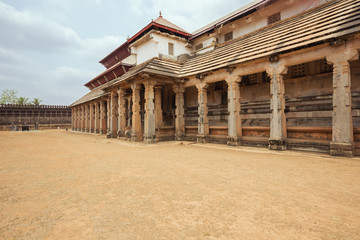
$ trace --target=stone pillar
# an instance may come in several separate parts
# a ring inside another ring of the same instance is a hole
[[[81,131],[84,132],[85,132],[85,106],[80,107],[82,108],[81,113],[82,111],[81,116]]]
[[[126,114],[125,116],[126,111],[125,92],[126,91],[120,88],[117,92],[118,96],[118,130],[117,135],[123,137],[125,136],[126,120]]]
[[[140,107],[141,109],[140,102],[140,94],[141,84],[137,83],[133,83],[131,87],[132,89],[132,128],[131,141],[135,142],[136,141],[140,141],[142,140],[141,133],[142,129],[141,122]]]
[[[77,107],[77,124],[76,129],[77,131],[81,131],[81,108],[79,107]]]
[[[354,155],[353,138],[353,130],[352,105],[351,88],[351,78],[350,65],[349,61],[359,59],[358,50],[348,50],[343,46],[340,51],[338,51],[332,55],[327,57],[327,62],[333,65],[333,104],[332,127],[332,141],[330,144],[330,154],[336,156],[342,156],[351,157]]]
[[[146,80],[144,84],[145,86],[145,109],[144,130],[144,134],[143,139],[145,143],[154,143],[155,141],[156,136],[155,123],[155,115],[154,108],[155,110],[154,99],[155,99],[154,90],[155,81],[153,80]]]
[[[90,132],[90,114],[89,105],[85,105],[86,123],[85,121],[86,127],[85,131],[88,132]]]
[[[75,119],[74,121],[75,113],[75,108],[72,108],[71,111],[72,111],[71,124],[72,131],[74,131],[75,127]],[[34,115],[34,110],[33,112],[33,117]]]
[[[163,127],[164,123],[163,122],[163,115],[161,101],[161,92],[162,86],[155,86],[155,125],[156,129]]]
[[[106,119],[106,127],[107,125],[106,131],[106,135],[109,139],[112,135],[111,132],[111,127],[112,123],[111,118],[112,120],[111,115],[111,97],[109,97],[106,102],[107,105],[106,106],[107,111],[106,114],[107,118]]]
[[[76,107],[75,116],[75,131],[79,131],[79,109],[80,108]]]
[[[177,84],[173,86],[173,90],[175,94],[175,103],[176,107],[175,112],[176,117],[175,120],[175,140],[180,141],[184,140],[185,132],[185,127],[184,108],[184,95],[185,89],[183,85],[184,84]]]
[[[98,121],[99,123],[98,114],[98,109],[97,107],[98,103],[94,103],[93,105],[94,111],[94,127],[93,131],[94,133],[98,133]]]
[[[93,131],[93,120],[94,122],[93,117],[94,117],[93,114],[93,104],[90,103],[89,106],[89,132],[92,133]]]
[[[117,124],[116,117],[116,92],[112,91],[111,94],[110,101],[108,101],[108,122],[109,126],[108,128],[108,132],[107,136],[110,138],[116,138],[116,128]]]
[[[198,122],[198,131],[197,142],[204,143],[205,143],[209,135],[209,123],[207,113],[208,115],[207,98],[207,87],[208,87],[207,83],[198,83],[200,84],[196,84],[196,86],[198,90],[198,115],[199,113]]]
[[[229,111],[228,120],[228,139],[227,144],[232,146],[236,146],[240,145],[241,141],[242,134],[241,117],[240,112],[241,108],[240,99],[240,87],[239,83],[242,79],[238,76],[231,76],[226,79],[226,80],[228,87],[228,113]]]
[[[127,104],[128,117],[127,126],[131,126],[132,124],[132,104],[131,106],[132,100],[132,95],[131,95],[127,97],[127,101],[128,105]]]
[[[101,101],[100,102],[100,134],[105,134],[106,132],[106,120],[105,105],[105,101],[103,100]]]
[[[286,126],[285,105],[285,98],[284,100],[285,89],[283,75],[287,73],[287,67],[278,63],[273,63],[265,70],[271,79],[270,88],[270,93],[271,97],[270,104],[271,111],[270,120],[270,129],[269,150],[286,150],[286,141],[287,135]]]

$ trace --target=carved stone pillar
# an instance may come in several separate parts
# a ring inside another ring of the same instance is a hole
[[[76,109],[76,117],[75,115],[76,119],[76,126],[75,131],[79,131],[80,130],[79,127],[80,120],[79,117],[79,111],[80,113],[79,108],[78,106]]]
[[[347,50],[344,46],[332,55],[327,57],[327,62],[333,65],[333,104],[332,127],[332,141],[330,144],[330,155],[351,157],[354,155],[353,138],[353,130],[352,105],[351,88],[351,80],[350,65],[349,61],[359,59],[358,50]]]
[[[127,122],[127,126],[131,126],[132,124],[132,95],[131,95],[127,97],[127,111],[128,115],[127,118],[128,116]]]
[[[163,127],[164,123],[163,122],[163,115],[161,101],[161,92],[162,86],[155,86],[155,125],[156,129]]]
[[[122,137],[125,136],[126,120],[126,107],[125,94],[125,90],[124,90],[120,88],[117,92],[118,96],[118,130],[117,135]]]
[[[239,83],[242,79],[238,76],[229,76],[226,80],[228,87],[228,113],[229,111],[228,120],[228,139],[227,144],[232,146],[236,146],[240,145],[241,141],[242,134],[241,117],[240,112],[241,108],[240,99],[240,87]]]
[[[106,132],[106,120],[105,105],[106,103],[103,99],[100,103],[100,134],[105,134]]]
[[[142,129],[141,124],[141,117],[140,112],[141,108],[140,103],[140,96],[141,84],[137,83],[133,83],[131,87],[132,87],[132,128],[131,141],[135,142],[136,141],[140,141],[142,140],[141,133]]]
[[[94,109],[94,133],[98,133],[99,132],[98,130],[99,116],[98,103],[94,103],[93,105]]]
[[[198,122],[198,131],[197,142],[204,143],[206,142],[209,135],[209,124],[208,117],[207,96],[207,87],[208,87],[207,83],[198,83],[200,84],[196,84],[196,86],[198,90],[198,115],[199,113]]]
[[[145,86],[145,111],[144,132],[144,142],[147,143],[154,143],[155,141],[156,136],[155,127],[155,115],[154,108],[155,110],[154,101],[155,97],[154,93],[154,89],[155,81],[151,80],[146,80],[144,84]]]
[[[90,105],[86,105],[85,107],[86,111],[85,110],[86,114],[86,130],[84,131],[89,132],[90,132]]]
[[[110,132],[111,124],[111,97],[109,97],[106,101],[106,126],[107,126],[106,131],[106,135],[109,139],[111,136],[111,130]]]
[[[285,98],[284,100],[285,89],[283,75],[287,73],[287,67],[278,63],[273,63],[265,70],[271,79],[270,88],[270,93],[271,97],[270,104],[271,111],[270,120],[270,129],[269,150],[286,150],[286,141],[287,135],[286,126],[285,105]]]
[[[184,95],[185,89],[183,85],[184,84],[177,84],[173,86],[173,90],[175,94],[175,103],[176,107],[175,114],[176,115],[175,122],[175,140],[180,141],[184,139],[185,133],[185,127],[184,108]]]
[[[81,130],[83,132],[85,132],[85,128],[86,130],[85,125],[85,119],[86,121],[85,116],[85,106],[80,107],[82,108],[81,114],[82,116],[81,117],[82,120],[81,123],[82,121],[81,125],[82,123]]]
[[[108,101],[108,123],[109,125],[108,130],[107,137],[112,138],[116,138],[116,128],[117,124],[116,117],[116,92],[113,91],[111,92],[110,101]]]
[[[94,123],[93,116],[94,118],[93,109],[93,104],[90,104],[89,107],[89,132],[92,133],[93,131],[93,121]]]
[[[77,131],[81,131],[81,107],[77,107],[77,130],[76,128]]]
[[[76,127],[76,108],[72,108],[72,116],[71,114],[72,118],[72,131],[74,131]]]

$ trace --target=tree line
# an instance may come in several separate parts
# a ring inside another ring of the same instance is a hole
[[[26,105],[24,104],[39,105],[43,101],[38,98],[33,98],[31,101],[29,98],[23,97],[19,97],[17,96],[18,92],[12,89],[4,89],[1,94],[0,97],[0,104],[13,104]]]

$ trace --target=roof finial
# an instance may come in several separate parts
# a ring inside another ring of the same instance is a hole
[[[160,9],[159,13],[159,17],[162,17],[162,14]]]

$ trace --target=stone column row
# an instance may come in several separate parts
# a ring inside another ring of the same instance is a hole
[[[103,134],[106,133],[106,116],[104,104],[107,102],[102,100],[94,103],[90,103],[86,104],[73,108],[73,118],[72,116],[73,125],[72,130],[77,131],[95,133],[99,133]]]

